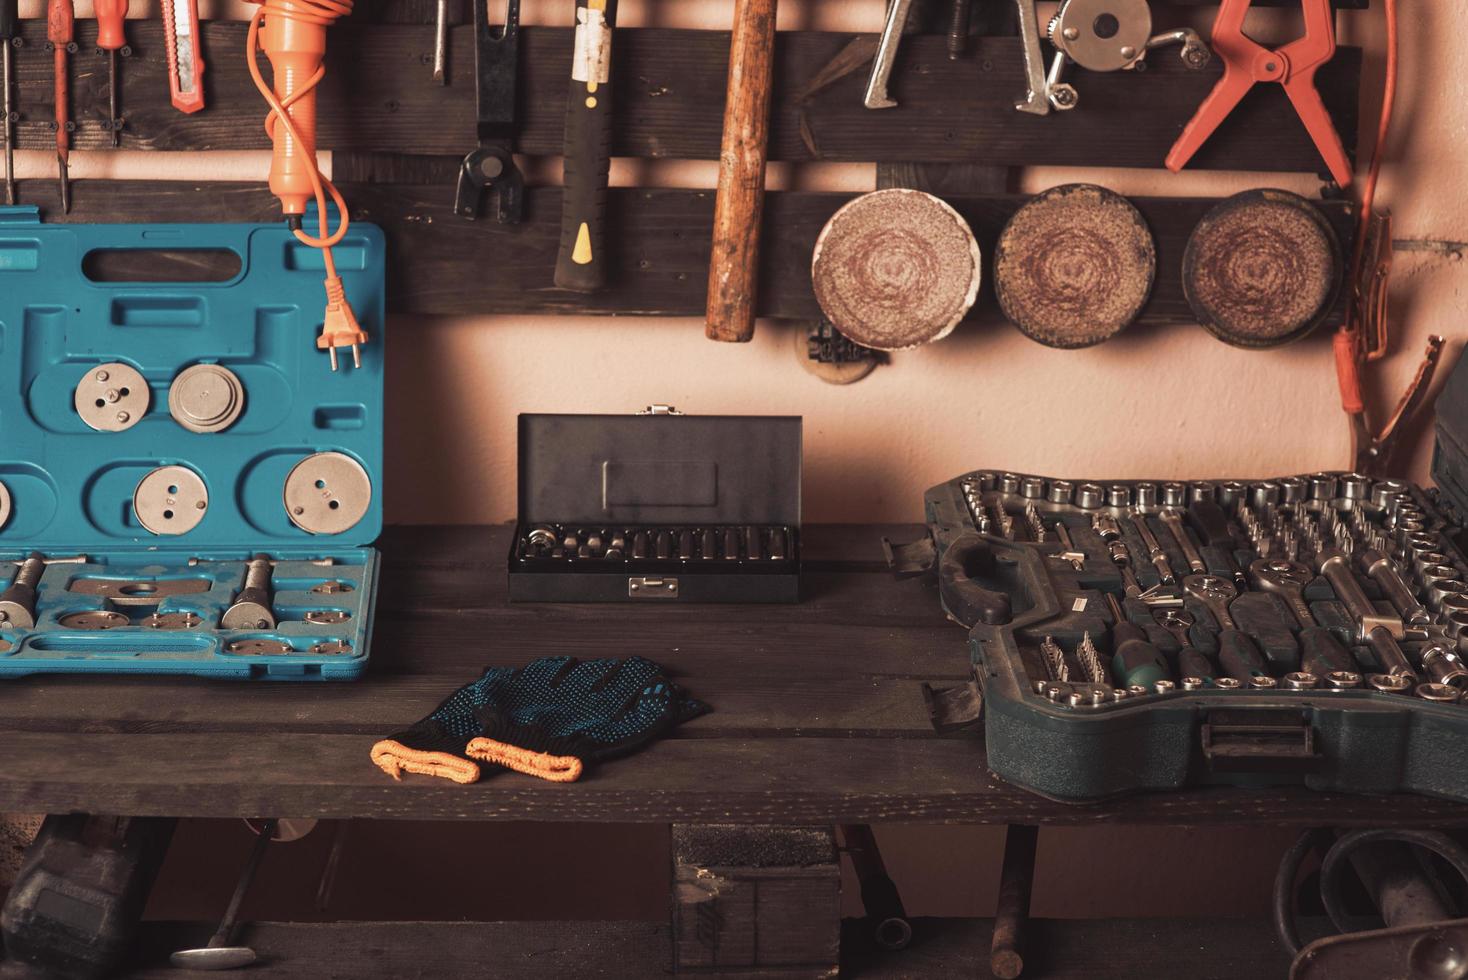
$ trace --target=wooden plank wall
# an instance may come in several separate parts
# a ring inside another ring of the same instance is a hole
[[[423,314],[507,313],[697,315],[703,311],[712,192],[698,189],[619,189],[610,203],[618,245],[610,289],[587,297],[550,285],[559,225],[559,189],[532,188],[523,225],[461,220],[451,214],[455,161],[474,145],[471,29],[453,29],[450,85],[437,87],[428,72],[433,29],[410,21],[431,18],[431,3],[370,1],[329,34],[327,79],[320,88],[319,146],[336,152],[337,170],[356,218],[385,227],[395,256],[389,302],[393,312]],[[960,165],[986,168],[986,181],[957,186],[982,190],[1001,186],[1004,168],[1039,165],[1157,168],[1176,135],[1219,77],[1220,66],[1189,72],[1168,48],[1151,54],[1146,72],[1094,74],[1072,69],[1083,102],[1075,111],[1032,118],[1011,108],[1022,79],[1019,40],[1005,36],[974,37],[964,58],[950,62],[939,35],[908,36],[892,83],[900,108],[872,113],[861,106],[865,67],[822,86],[822,69],[853,45],[871,47],[871,35],[792,31],[779,35],[771,155],[776,160]],[[717,155],[727,60],[728,32],[636,28],[617,31],[615,155],[646,158],[714,159]],[[208,109],[185,117],[168,104],[161,26],[155,21],[128,22],[133,55],[123,61],[124,147],[171,151],[265,149],[264,107],[244,68],[245,24],[221,21],[204,25]],[[262,180],[254,185],[77,181],[72,215],[60,216],[53,180],[23,181],[21,202],[39,205],[50,222],[270,220],[279,213]],[[845,195],[777,192],[768,201],[760,310],[763,315],[803,319],[818,315],[807,272],[814,236]],[[1199,155],[1193,167],[1318,173],[1319,157],[1278,86],[1260,86]],[[571,30],[532,26],[523,30],[520,153],[549,156],[560,152]],[[1209,202],[1203,199],[1146,199],[1137,201],[1158,239],[1159,278],[1142,323],[1191,323],[1178,280],[1183,243]],[[44,46],[44,22],[26,21],[17,58],[20,147],[51,148],[52,65]],[[104,147],[105,60],[94,52],[95,23],[79,20],[72,93],[77,148]],[[1343,47],[1316,80],[1348,147],[1357,143],[1361,51]],[[1022,198],[1003,194],[966,194],[953,197],[987,251]],[[1328,201],[1324,208],[1347,243],[1353,226],[1349,204]],[[998,317],[991,294],[979,302],[976,317]]]

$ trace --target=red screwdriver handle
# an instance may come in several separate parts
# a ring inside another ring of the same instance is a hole
[[[124,20],[128,11],[129,4],[128,0],[95,0],[95,14],[98,24],[97,47],[102,50],[119,50],[127,45],[124,31]]]
[[[49,0],[47,10],[47,37],[54,45],[63,46],[74,43],[74,9],[72,0]]]

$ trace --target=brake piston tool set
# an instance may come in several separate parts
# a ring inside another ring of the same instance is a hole
[[[157,673],[264,679],[351,679],[367,665],[378,565],[371,543],[381,530],[382,360],[373,355],[355,372],[333,374],[303,340],[319,314],[321,256],[282,225],[42,225],[34,209],[15,208],[0,220],[0,321],[7,329],[0,362],[0,677],[49,672]],[[237,255],[241,271],[221,283],[126,283],[93,281],[83,269],[87,256],[145,256],[161,248],[223,251]],[[384,325],[384,240],[378,228],[358,224],[338,245],[342,288],[376,333]]]

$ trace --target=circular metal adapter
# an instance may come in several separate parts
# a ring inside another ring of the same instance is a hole
[[[1074,184],[1053,188],[1031,199],[1013,215],[1000,236],[995,255],[995,289],[1005,316],[1030,338],[1051,347],[1069,349],[1091,346],[1113,337],[1137,318],[1150,294],[1156,274],[1156,248],[1141,213],[1126,199],[1098,185]]]
[[[254,655],[282,655],[292,652],[290,645],[282,641],[258,638],[235,640],[227,644],[226,651],[233,654]]]
[[[201,625],[202,621],[201,617],[195,613],[190,611],[183,612],[154,613],[142,621],[142,625],[148,628],[166,631],[179,631],[195,629]]]
[[[339,640],[337,641],[328,641],[315,644],[310,648],[310,652],[317,654],[334,655],[344,655],[353,653],[350,641]]]
[[[354,459],[339,452],[323,452],[307,457],[299,462],[287,476],[284,487],[284,505],[292,523],[311,534],[339,534],[355,526],[367,512],[372,499],[371,480],[364,468]]]
[[[78,382],[74,395],[74,407],[84,423],[94,430],[108,432],[118,432],[128,430],[145,416],[151,404],[151,392],[145,379],[137,370],[124,363],[106,363],[88,369]]]
[[[12,499],[9,490],[3,482],[0,482],[0,529],[3,529],[11,516],[12,508]]]
[[[7,653],[13,649],[13,643],[9,640],[0,637],[0,654]]]
[[[317,625],[334,625],[346,622],[351,618],[350,613],[342,610],[313,610],[305,613],[303,618],[305,622]]]
[[[1049,25],[1050,41],[1077,64],[1092,71],[1116,71],[1130,68],[1145,55],[1147,42],[1152,35],[1152,14],[1147,0],[1064,0]]]
[[[139,522],[151,533],[159,535],[178,535],[186,533],[198,525],[207,512],[209,497],[207,488],[199,474],[186,466],[163,466],[151,472],[139,482],[133,497],[133,508]]]
[[[829,220],[817,239],[812,261],[813,286],[818,303],[834,327],[857,344],[880,351],[908,350],[948,335],[975,304],[982,276],[981,250],[969,226],[958,212],[935,196],[916,190],[894,188],[863,195],[847,203]]]
[[[184,428],[200,433],[214,433],[227,429],[239,418],[244,408],[244,388],[237,375],[224,366],[216,364],[197,364],[186,369],[177,376],[170,387],[168,402],[171,416]]]
[[[62,627],[81,630],[105,630],[129,626],[131,622],[126,615],[113,611],[92,610],[70,614],[60,617],[58,621]]]
[[[1343,265],[1341,248],[1334,231],[1316,207],[1298,195],[1278,190],[1260,188],[1232,196],[1211,209],[1192,232],[1183,257],[1184,293],[1197,321],[1222,341],[1244,348],[1270,348],[1304,337],[1326,317],[1339,290]]]

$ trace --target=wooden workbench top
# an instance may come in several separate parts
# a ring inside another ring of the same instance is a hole
[[[0,811],[197,816],[294,816],[504,820],[801,823],[924,822],[1078,824],[1121,823],[1468,826],[1468,807],[1417,797],[1355,797],[1286,790],[1216,789],[1136,796],[1091,807],[1055,803],[1002,783],[986,771],[982,739],[971,733],[939,738],[928,725],[919,685],[961,682],[969,671],[963,632],[943,617],[933,588],[920,580],[895,582],[881,565],[880,535],[917,530],[829,525],[806,528],[806,601],[797,606],[509,605],[504,594],[508,528],[392,528],[380,543],[385,555],[371,665],[359,683],[335,684],[40,676],[0,682]],[[561,653],[587,657],[641,655],[660,662],[715,710],[633,757],[606,763],[576,784],[556,785],[505,772],[467,787],[425,777],[387,778],[367,758],[371,742],[424,716],[447,694],[491,664],[510,665]]]

